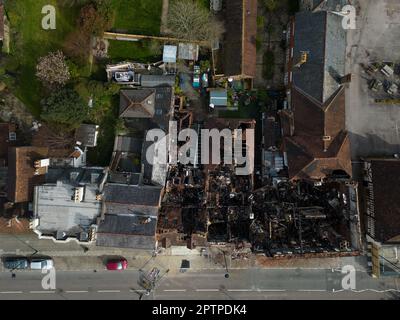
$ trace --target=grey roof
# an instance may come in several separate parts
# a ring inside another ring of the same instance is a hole
[[[62,182],[66,184],[70,184],[75,186],[81,184],[85,184],[98,185],[104,177],[104,169],[95,167],[87,167],[85,168],[49,168],[47,173],[45,177],[48,184],[54,184],[58,181]]]
[[[344,6],[349,4],[349,0],[311,0],[313,10],[328,11],[341,11],[341,10]]]
[[[155,75],[152,74],[148,75],[142,75],[141,78],[141,85],[144,87],[150,87],[165,86],[169,86],[173,87],[175,84],[175,75]]]
[[[154,105],[155,101],[155,90],[148,88],[140,88],[142,89],[121,90],[120,95],[120,117],[127,118],[152,118],[154,115],[155,109]]]
[[[91,147],[95,147],[97,144],[97,139],[99,131],[99,127],[98,125],[88,124],[83,124],[77,129],[76,134],[76,140],[82,143],[83,146]]]
[[[64,182],[59,182],[56,184],[48,184],[35,187],[34,206],[34,214],[35,218],[39,219],[39,224],[36,229],[42,232],[42,233],[55,236],[58,231],[64,232],[69,236],[76,236],[82,231],[87,232],[91,224],[96,223],[96,218],[100,215],[101,209],[101,201],[97,200],[96,196],[98,192],[98,186],[89,184],[85,185],[83,202],[75,202],[73,198],[75,182],[68,183]]]
[[[163,153],[162,147],[158,152],[158,157],[153,155],[152,163],[148,163],[146,155],[148,148],[154,143],[151,141],[145,141],[143,145],[142,156],[142,160],[141,162],[144,167],[143,174],[144,179],[145,179],[161,186],[164,186],[166,180],[167,174],[168,169],[167,160],[164,162],[162,161]],[[165,152],[164,155],[166,157]]]
[[[156,231],[156,227],[157,217],[148,217],[139,215],[131,214],[124,215],[120,214],[116,215],[112,214],[106,214],[104,220],[100,224],[98,229],[98,233],[109,233],[113,234],[134,235],[154,236]]]
[[[296,87],[319,102],[324,103],[335,93],[340,86],[338,80],[344,75],[345,69],[346,33],[342,26],[342,17],[331,13],[323,12],[301,12],[296,15],[295,28],[294,64],[300,61],[302,52],[308,52],[308,61],[298,68],[293,67],[293,82]]]
[[[151,250],[155,249],[155,237],[153,236],[128,235],[118,234],[102,233],[98,233],[96,243],[97,246],[111,247],[124,248],[133,248],[138,249]]]
[[[179,43],[178,57],[179,59],[188,60],[192,60],[197,61],[199,52],[199,45],[195,44],[187,43]]]
[[[142,149],[143,139],[127,136],[117,136],[115,142],[114,147],[114,151],[128,152],[141,154]]]
[[[162,188],[157,186],[131,186],[116,184],[107,184],[104,188],[105,201],[110,202],[124,204],[129,204],[147,206],[151,206],[158,207],[161,192]]]
[[[155,247],[155,238],[157,222],[158,207],[161,191],[161,187],[143,186],[132,186],[113,184],[107,184],[104,190],[105,197],[104,216],[99,224],[96,244],[100,246],[117,247],[125,247],[141,249],[151,249]]]
[[[177,58],[177,46],[171,45],[164,45],[163,52],[163,62],[168,63],[175,63]]]
[[[111,183],[123,184],[134,185],[138,185],[140,182],[140,178],[141,174],[139,173],[128,173],[110,172],[108,176],[108,181]]]

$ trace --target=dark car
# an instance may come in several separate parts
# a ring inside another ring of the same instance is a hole
[[[27,258],[19,257],[17,258],[6,258],[3,263],[5,268],[10,269],[26,269],[29,267],[29,263]]]
[[[122,259],[112,259],[107,262],[106,266],[107,270],[123,270],[127,269],[128,263],[126,259],[124,258],[120,258]]]

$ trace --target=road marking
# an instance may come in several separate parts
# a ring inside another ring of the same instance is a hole
[[[217,289],[197,289],[194,291],[201,292],[217,292],[221,290]]]
[[[286,292],[286,290],[284,289],[259,289],[256,291],[265,292]]]
[[[249,292],[254,290],[251,289],[229,289],[226,291],[239,292]]]
[[[82,290],[77,290],[73,291],[75,290],[71,290],[69,291],[64,291],[67,293],[88,293],[88,291]]]
[[[0,292],[0,294],[19,294],[24,292],[21,291],[2,291],[4,292]]]
[[[169,292],[184,292],[187,290],[185,289],[165,289],[162,291]]]
[[[122,291],[118,290],[99,290],[96,292],[103,293],[118,293]]]
[[[31,294],[40,294],[45,293],[43,294],[53,293],[54,295],[55,291],[30,291]]]
[[[300,289],[296,291],[300,292],[325,292],[328,290],[320,289]]]

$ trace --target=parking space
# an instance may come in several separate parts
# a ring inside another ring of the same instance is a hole
[[[352,148],[352,157],[355,162],[361,157],[376,156],[392,156],[400,151],[400,103],[393,101],[389,104],[385,103],[377,103],[375,93],[368,88],[368,79],[370,78],[361,65],[367,65],[375,61],[400,63],[400,44],[398,40],[400,36],[400,2],[396,0],[383,0],[379,1],[369,0],[358,1],[357,30],[348,30],[347,72],[352,73],[352,80],[346,92],[346,120],[347,128],[350,133]]]

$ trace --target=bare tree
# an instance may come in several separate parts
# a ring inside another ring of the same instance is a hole
[[[44,85],[48,87],[59,86],[63,86],[69,81],[70,77],[70,73],[68,67],[66,63],[64,54],[60,50],[55,52],[51,52],[47,55],[39,58],[38,63],[36,67],[36,76],[41,80]]]
[[[210,42],[220,39],[224,31],[225,31],[222,23],[212,16],[210,12],[197,1],[189,0],[176,0],[170,7],[168,14],[168,19],[167,26],[173,36],[178,38],[195,41],[206,41]]]

